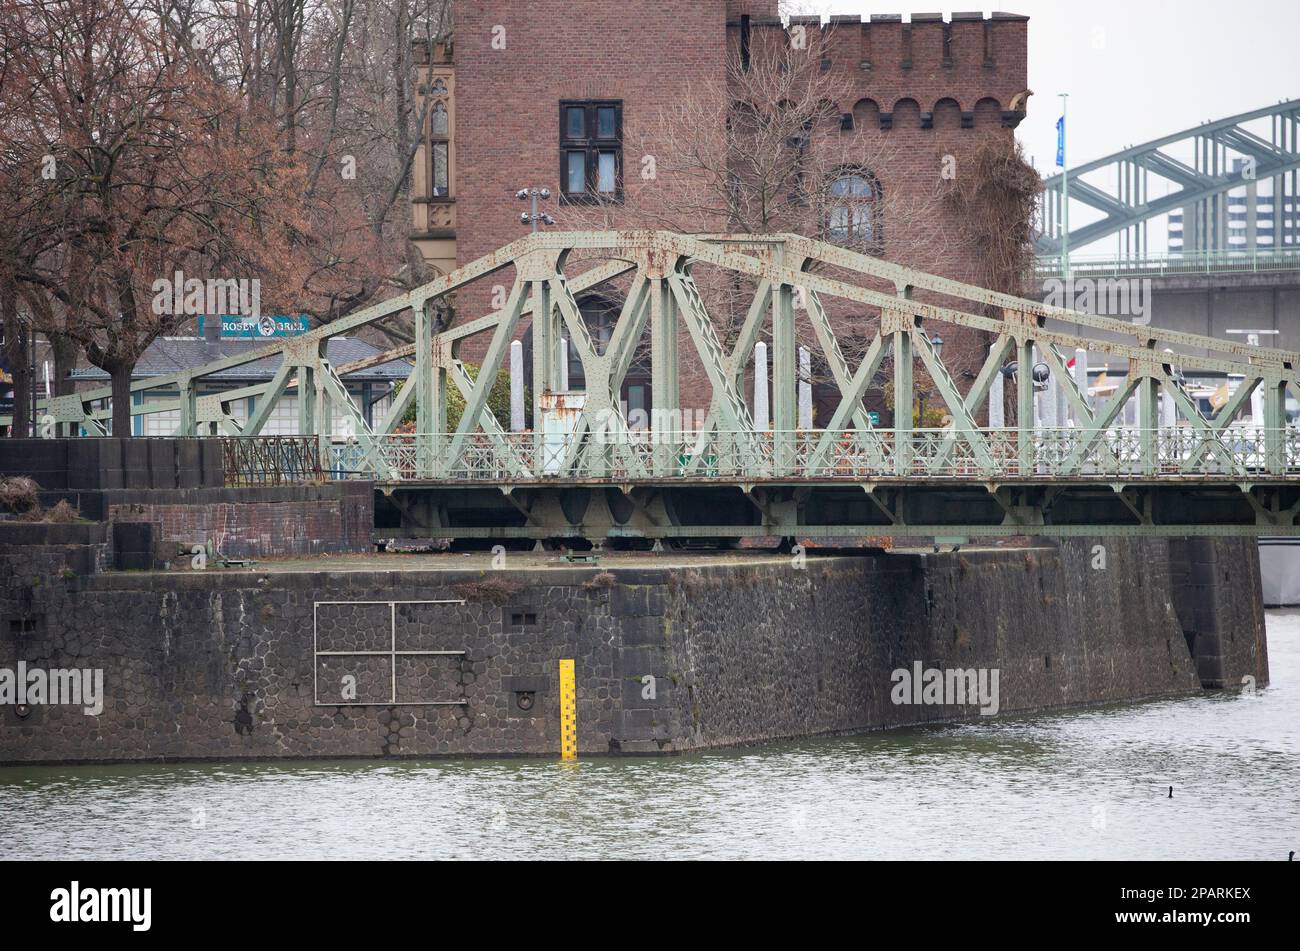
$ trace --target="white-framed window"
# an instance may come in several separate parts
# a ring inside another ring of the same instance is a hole
[[[160,412],[143,414],[136,418],[140,421],[132,426],[133,431],[144,437],[165,437],[174,435],[181,422],[181,411],[177,409]],[[138,406],[148,403],[155,403],[179,399],[179,392],[175,390],[159,390],[140,391],[133,395],[133,405]]]
[[[330,435],[338,435],[356,434],[349,414],[342,408],[331,402],[331,408],[332,414]],[[349,392],[350,399],[354,406],[361,412],[360,404],[361,400],[358,393]]]
[[[297,395],[283,394],[273,407],[261,431],[261,435],[269,436],[280,435],[295,435],[299,434],[298,401]]]

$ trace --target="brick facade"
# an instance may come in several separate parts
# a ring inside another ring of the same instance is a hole
[[[212,544],[218,554],[235,559],[373,552],[373,484],[366,482],[338,482],[322,486],[207,489],[164,492],[108,493],[107,520],[118,525],[145,523],[152,526],[153,563],[185,563],[188,559],[180,554],[195,545]]]
[[[938,14],[912,14],[910,24],[897,15],[875,15],[865,22],[856,17],[834,17],[820,28],[824,63],[844,76],[854,96],[837,104],[841,114],[852,113],[855,134],[872,153],[880,147],[871,140],[882,139],[890,162],[874,170],[886,195],[900,196],[899,205],[915,216],[886,224],[885,258],[968,283],[981,283],[980,267],[961,222],[953,219],[936,199],[946,156],[952,156],[952,171],[959,177],[978,141],[989,136],[1011,143],[1027,103],[1027,18],[998,12],[987,19],[976,13],[954,13],[947,22]],[[945,337],[943,359],[963,392],[983,365],[989,343],[982,332],[944,325],[934,329]],[[848,317],[843,306],[831,316]]]
[[[417,203],[415,234],[430,261],[445,253],[450,234],[458,264],[467,263],[527,233],[514,192],[525,186],[547,186],[555,196],[546,206],[560,230],[593,228],[591,210],[565,205],[560,199],[560,105],[561,100],[621,100],[624,150],[622,203],[602,215],[601,226],[626,229],[654,226],[657,189],[637,175],[642,154],[670,147],[656,140],[661,112],[725,81],[727,56],[746,42],[758,56],[766,43],[787,44],[792,31],[801,28],[822,69],[842,76],[851,94],[833,105],[842,117],[852,116],[852,128],[838,133],[862,142],[864,154],[878,154],[883,140],[890,157],[886,167],[872,168],[885,193],[917,208],[937,193],[945,155],[952,157],[958,175],[974,144],[989,135],[1010,142],[1027,103],[1027,18],[1010,14],[913,15],[907,24],[898,16],[796,18],[786,27],[776,16],[776,0],[668,0],[617,4],[602,0],[539,0],[525,4],[491,0],[458,0],[453,43],[435,53],[431,75],[454,75],[454,180],[442,219],[455,227],[435,231]],[[885,257],[973,283],[980,273],[960,222],[931,213],[907,222],[886,223]],[[945,360],[964,387],[981,365],[987,344],[977,332],[945,328]],[[708,389],[689,340],[682,339],[682,406],[706,404]],[[494,286],[512,280],[504,271],[459,293],[457,304],[463,318],[490,312]],[[840,308],[831,317],[861,327],[871,317]],[[482,337],[467,341],[461,356],[477,361],[487,341]],[[427,146],[417,178],[417,191],[431,179]],[[694,227],[703,232],[725,231],[725,222],[701,220]],[[443,241],[443,251],[433,251],[435,237]]]

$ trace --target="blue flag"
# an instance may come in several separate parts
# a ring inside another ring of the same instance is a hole
[[[1063,115],[1058,121],[1056,126],[1057,130],[1057,146],[1056,165],[1064,169],[1065,163],[1065,118]]]

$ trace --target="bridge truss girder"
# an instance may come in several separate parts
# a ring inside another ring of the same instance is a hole
[[[291,386],[299,391],[300,432],[317,440],[324,468],[389,484],[488,486],[509,491],[532,485],[673,486],[699,480],[736,486],[898,483],[901,492],[948,480],[980,485],[1087,483],[1097,490],[1119,484],[1191,491],[1207,480],[1249,496],[1247,485],[1290,484],[1300,476],[1300,432],[1286,427],[1285,392],[1300,394],[1300,354],[1092,316],[974,287],[795,235],[693,236],[661,232],[535,233],[414,290],[293,338],[177,374],[135,383],[135,392],[175,385],[180,400],[145,403],[139,412],[182,411],[177,435],[224,434],[240,440],[257,437],[275,404]],[[571,433],[505,432],[488,407],[488,393],[527,319],[533,340],[533,420],[543,420],[544,402],[560,385],[561,341],[566,334],[585,371],[586,401]],[[680,346],[691,346],[710,387],[707,420],[699,430],[675,431],[657,415],[646,433],[632,433],[617,399],[643,335],[651,345],[654,408],[679,407]],[[1046,363],[1070,407],[1074,425],[1066,430],[1038,430],[1033,422],[1033,385],[1016,381],[1016,424],[996,431],[980,424],[1007,359]],[[805,319],[841,400],[824,428],[799,431],[796,323]],[[952,421],[944,430],[918,429],[904,410],[891,431],[873,427],[862,398],[888,372],[896,406],[913,406],[917,367],[929,376]],[[348,366],[332,367],[324,355],[328,339],[407,311],[414,312],[415,343]],[[348,372],[411,355],[416,363],[383,420],[371,428],[348,399],[344,385]],[[965,393],[947,372],[929,336],[944,325],[982,331],[993,341],[986,361]],[[437,330],[431,309],[435,302],[508,269],[514,272],[502,309]],[[1080,350],[1129,365],[1121,395],[1094,409],[1075,385],[1065,360]],[[696,274],[702,270],[745,282],[753,293],[731,346],[724,345]],[[1182,376],[1195,369],[1243,376],[1230,411],[1206,421],[1182,387]],[[879,314],[877,330],[855,368],[846,356],[826,310],[833,299]],[[772,341],[772,429],[758,432],[743,387],[756,340]],[[623,305],[604,348],[592,339],[577,307],[578,294],[621,280]],[[280,367],[266,384],[195,398],[197,383],[214,372],[276,356]],[[55,399],[49,410],[61,426],[95,430],[108,411],[95,406],[112,393],[106,388]],[[1249,433],[1227,425],[1256,389],[1263,391],[1264,424]],[[460,353],[466,340],[485,339],[481,370],[472,378]],[[466,409],[454,432],[445,424],[449,386],[461,392]],[[331,442],[330,420],[340,408],[353,429],[343,450]],[[242,426],[230,412],[233,400],[258,396],[255,413]],[[1120,411],[1131,396],[1138,401],[1138,427],[1116,426]],[[396,436],[393,430],[414,401],[418,432]],[[1160,399],[1173,401],[1179,425],[1160,428]],[[599,261],[585,270],[569,265],[581,252]],[[1080,335],[1053,329],[1066,324],[1081,328]]]

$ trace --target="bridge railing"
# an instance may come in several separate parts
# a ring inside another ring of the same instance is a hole
[[[778,480],[828,482],[959,480],[1087,481],[1120,478],[1175,482],[1300,474],[1300,430],[1233,427],[1217,434],[1181,426],[1154,430],[1120,427],[1097,431],[1080,428],[1036,429],[1024,440],[1017,429],[980,429],[970,438],[953,429],[899,431],[887,430],[768,432],[642,432],[563,434],[506,433],[469,435],[455,459],[449,455],[453,434],[391,435],[378,439],[374,451],[364,453],[358,445],[331,445],[322,466],[328,477],[488,485],[596,481],[627,482],[723,482],[731,484]]]
[[[224,469],[226,484],[232,486],[245,486],[307,484],[324,481],[325,477],[321,467],[319,440],[315,437],[293,436],[273,436],[265,437],[222,438]]]
[[[1211,250],[1150,254],[1137,257],[1117,257],[1110,255],[1070,255],[1070,271],[1073,278],[1100,277],[1119,277],[1123,278],[1230,273],[1252,273],[1300,270],[1300,250],[1251,250],[1247,251]],[[1064,262],[1060,255],[1039,256],[1034,266],[1037,279],[1061,278],[1064,273]]]

